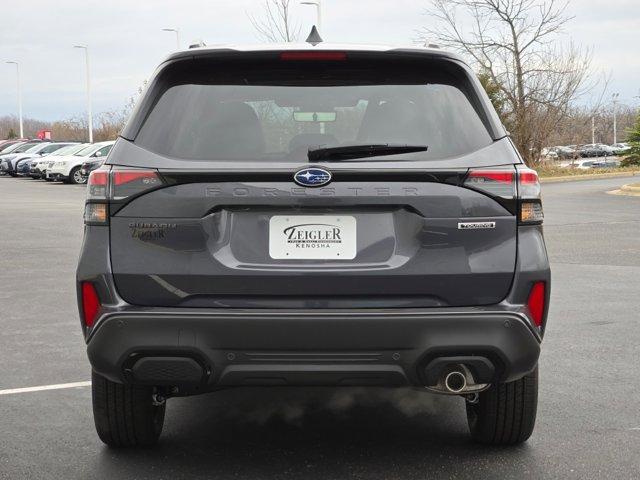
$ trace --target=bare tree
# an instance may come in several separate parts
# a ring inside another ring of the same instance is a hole
[[[529,163],[535,163],[548,138],[564,117],[573,102],[594,86],[590,74],[591,52],[583,50],[572,44],[562,46],[558,37],[566,23],[571,19],[565,13],[568,2],[556,0],[431,0],[431,9],[426,13],[436,21],[436,25],[419,31],[421,41],[436,42],[459,51],[472,59],[477,69],[491,84],[499,89],[504,103],[503,120],[525,160]]]
[[[265,41],[270,42],[293,42],[298,39],[300,32],[300,25],[293,22],[291,15],[290,8],[291,0],[265,0],[262,9],[262,14],[258,17],[251,14],[247,14],[259,37]]]

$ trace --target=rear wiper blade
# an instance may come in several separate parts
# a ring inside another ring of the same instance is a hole
[[[420,145],[404,145],[382,144],[366,144],[364,145],[357,145],[323,148],[308,151],[308,159],[311,161],[318,161],[322,160],[329,161],[339,161],[343,160],[361,158],[409,153],[428,151],[428,146]]]

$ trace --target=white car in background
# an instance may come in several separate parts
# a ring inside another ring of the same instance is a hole
[[[611,144],[611,148],[615,151],[616,154],[623,154],[630,150],[631,150],[631,146],[627,143],[616,143],[612,145]]]
[[[49,170],[59,158],[58,157],[74,155],[85,148],[91,145],[87,143],[75,143],[56,151],[44,158],[34,160],[31,164],[31,177],[35,179],[40,178],[44,179],[46,175],[47,170]]]
[[[58,151],[71,145],[76,145],[78,142],[53,142],[49,143],[43,143],[37,148],[33,148],[15,158],[15,170],[18,175],[23,176],[31,176],[30,169],[33,161],[38,161],[43,157],[47,157],[58,152]]]
[[[74,184],[85,184],[88,178],[81,173],[81,166],[87,159],[92,158],[106,157],[114,144],[114,140],[92,144],[86,147],[73,155],[62,157],[56,160],[53,166],[46,171],[46,178],[50,178],[56,181],[61,181]]]
[[[593,164],[597,161],[592,159],[593,160],[580,160],[574,161],[571,165],[572,167],[583,170],[593,169]]]

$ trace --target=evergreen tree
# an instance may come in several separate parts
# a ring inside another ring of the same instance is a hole
[[[627,140],[631,146],[631,150],[626,154],[628,155],[622,162],[622,166],[640,166],[640,113],[639,113],[634,127],[627,132]]]

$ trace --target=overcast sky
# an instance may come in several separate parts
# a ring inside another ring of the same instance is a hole
[[[4,64],[7,59],[21,61],[25,116],[47,120],[63,118],[85,112],[85,84],[83,51],[71,48],[80,42],[90,46],[94,107],[95,112],[122,108],[126,101],[150,74],[165,55],[175,48],[174,34],[160,31],[164,27],[180,27],[183,45],[201,37],[207,44],[226,43],[256,43],[258,39],[245,12],[259,12],[263,0],[23,0],[9,5],[4,0],[0,11],[0,116],[16,113],[15,66]],[[640,85],[640,0],[572,0],[569,13],[577,17],[566,26],[566,39],[594,49],[594,67],[611,75],[610,93],[620,91],[622,103],[639,105]],[[414,42],[417,30],[430,20],[424,15],[428,0],[323,0],[324,37],[326,41],[407,44]],[[293,14],[306,34],[315,19],[314,7],[295,4]]]

